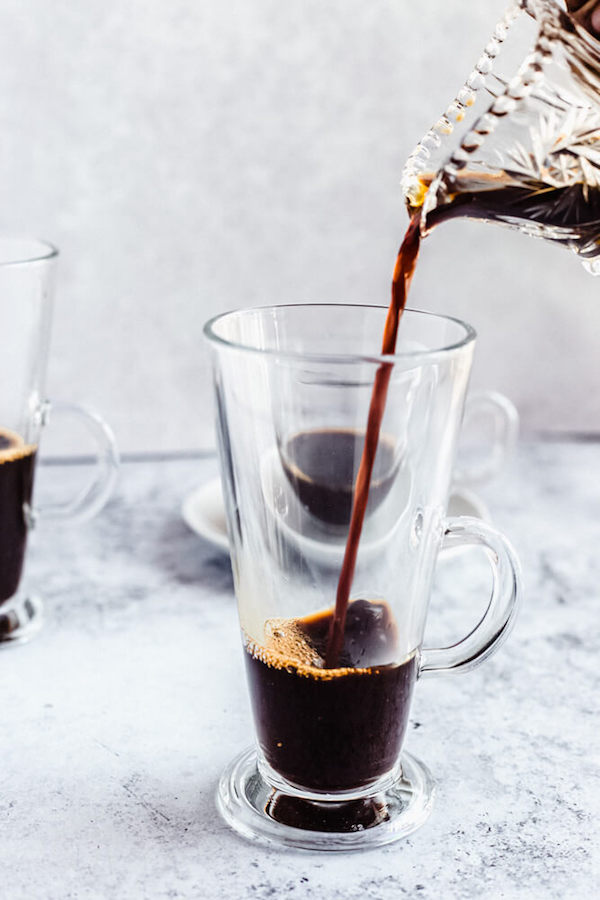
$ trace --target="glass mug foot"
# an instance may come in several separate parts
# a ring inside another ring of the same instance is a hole
[[[255,748],[250,748],[234,759],[226,768],[220,780],[217,792],[217,806],[224,820],[244,838],[261,843],[308,850],[345,851],[375,847],[404,838],[425,822],[432,808],[435,791],[435,782],[426,766],[410,754],[403,752],[399,764],[392,774],[362,792],[341,797],[306,795],[292,788],[288,792],[272,785],[262,773]]]
[[[0,648],[26,642],[35,636],[41,629],[43,622],[43,605],[39,596],[31,595],[24,599],[14,600],[0,607]]]

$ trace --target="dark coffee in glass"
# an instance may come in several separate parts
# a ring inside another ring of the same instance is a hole
[[[324,668],[327,640],[334,610],[299,619],[273,620],[267,624],[268,647],[246,644],[246,660],[249,684],[259,743],[267,762],[290,783],[317,791],[342,791],[366,786],[392,769],[397,761],[406,729],[417,667],[414,654],[400,664],[393,662],[397,651],[396,626],[387,603],[358,599],[349,604],[345,623],[344,642],[337,669]]]
[[[300,431],[285,441],[280,451],[283,467],[289,482],[306,510],[328,526],[348,527],[351,516],[355,481],[365,442],[365,431],[340,428]],[[387,497],[398,469],[399,462],[393,438],[381,434],[374,464],[367,509],[367,513],[374,511]]]
[[[4,603],[16,593],[20,581],[27,538],[26,510],[31,501],[33,487],[36,447],[26,443],[20,435],[7,429],[0,428],[0,604]]]

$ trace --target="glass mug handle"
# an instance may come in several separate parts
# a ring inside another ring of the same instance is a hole
[[[473,464],[458,461],[453,470],[453,486],[458,487],[477,485],[488,481],[500,471],[516,445],[519,431],[519,414],[513,403],[504,395],[496,391],[481,390],[474,392],[467,396],[463,421],[463,427],[471,420],[478,418],[491,420],[493,428],[493,439],[488,456]]]
[[[51,415],[68,416],[81,422],[93,439],[96,446],[96,464],[91,481],[73,497],[63,501],[34,506],[27,511],[30,526],[35,525],[40,516],[43,520],[83,521],[92,517],[104,506],[113,491],[119,467],[119,455],[113,432],[106,422],[94,411],[80,404],[46,400],[40,405],[37,413],[40,425],[47,426]]]
[[[480,519],[468,517],[446,519],[442,549],[460,546],[478,546],[484,548],[489,560],[493,576],[492,590],[488,606],[477,626],[464,638],[453,645],[442,648],[422,648],[420,660],[420,673],[465,672],[478,665],[494,653],[507,637],[512,625],[521,593],[521,581],[520,566],[515,552],[505,537]]]

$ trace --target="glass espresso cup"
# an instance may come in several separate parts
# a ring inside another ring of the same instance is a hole
[[[222,478],[246,669],[257,742],[228,766],[219,784],[217,802],[223,817],[245,837],[309,849],[344,850],[391,842],[422,824],[432,805],[433,780],[426,767],[403,749],[413,690],[421,674],[468,670],[492,654],[509,631],[520,589],[518,562],[508,542],[482,520],[444,516],[475,339],[473,329],[458,320],[414,311],[404,312],[395,356],[377,355],[387,310],[376,306],[298,305],[236,311],[212,319],[205,328],[212,355]],[[485,549],[494,576],[491,597],[484,599],[482,620],[468,636],[448,648],[423,648],[423,637],[435,564],[442,547],[476,545]],[[326,668],[325,657],[375,374],[380,365],[393,365],[340,653],[335,668]]]
[[[97,448],[97,459],[92,480],[77,496],[41,509],[33,507],[33,488],[41,432],[49,417],[51,405],[45,398],[44,388],[52,312],[54,280],[58,251],[49,244],[29,239],[0,239],[0,646],[28,639],[40,628],[43,608],[38,596],[20,589],[28,534],[41,514],[45,518],[82,520],[96,513],[106,501],[113,487],[118,465],[118,456],[111,430],[97,415],[75,404],[60,403],[52,404],[53,414],[79,419],[91,434]]]

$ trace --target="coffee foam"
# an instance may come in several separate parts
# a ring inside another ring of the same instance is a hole
[[[35,445],[26,444],[22,436],[17,433],[5,428],[0,428],[0,465],[4,463],[11,462],[30,455],[34,453],[36,449]]]
[[[274,668],[285,669],[303,676],[323,680],[329,680],[349,674],[357,675],[373,673],[374,668],[353,668],[349,667],[325,668],[325,661],[307,639],[297,619],[274,618],[265,620],[263,644],[259,644],[246,636],[245,644],[248,652],[256,659]]]
[[[323,668],[324,661],[307,639],[305,634],[294,619],[285,619],[275,618],[265,621],[265,641],[266,649],[279,656],[311,668]]]

